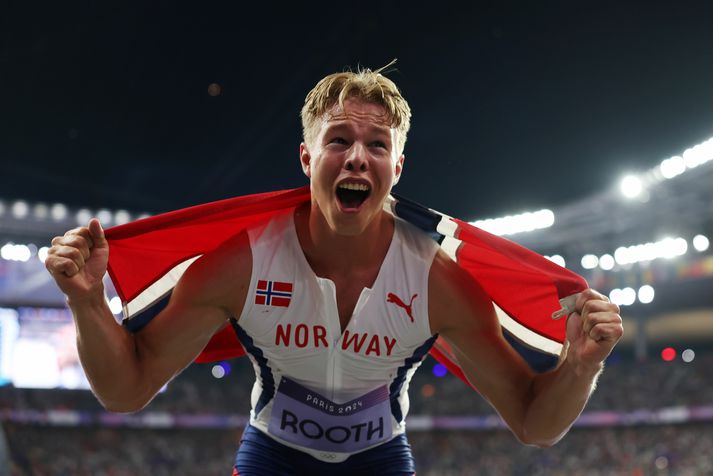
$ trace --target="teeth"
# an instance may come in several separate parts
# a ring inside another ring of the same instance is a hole
[[[343,189],[362,191],[367,191],[369,190],[369,186],[364,184],[350,183],[343,183],[338,186],[338,188]]]

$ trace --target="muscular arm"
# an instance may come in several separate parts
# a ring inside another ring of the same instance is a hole
[[[247,237],[241,235],[196,261],[186,272],[173,291],[169,304],[142,330],[133,334],[117,324],[107,305],[101,280],[106,267],[109,247],[97,222],[55,238],[45,265],[67,296],[69,305],[74,315],[77,332],[77,344],[81,362],[96,396],[108,410],[126,412],[139,410],[155,396],[162,386],[193,361],[216,331],[226,324],[226,320],[242,308],[249,283],[252,262]]]
[[[467,378],[502,417],[521,442],[538,446],[549,446],[555,443],[566,433],[583,409],[592,391],[603,361],[621,335],[621,322],[617,307],[601,299],[601,295],[591,290],[585,291],[577,302],[577,313],[569,319],[567,335],[572,347],[556,369],[537,375],[505,340],[491,301],[478,284],[445,255],[439,254],[434,261],[429,278],[429,310],[432,332],[437,332],[450,343]]]

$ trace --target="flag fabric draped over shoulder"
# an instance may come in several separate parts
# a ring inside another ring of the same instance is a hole
[[[310,201],[309,187],[237,197],[162,214],[105,230],[110,247],[108,271],[124,307],[124,325],[133,331],[137,331],[153,318],[167,303],[174,286],[192,262],[238,233],[271,218],[276,213]],[[586,280],[515,243],[392,194],[384,205],[388,211],[422,229],[436,240],[444,251],[478,281],[492,299],[505,334],[519,344],[551,356],[559,356],[565,337],[565,317],[573,308],[576,294],[587,288]],[[242,356],[245,352],[229,325],[213,336],[196,361],[207,362]],[[448,344],[440,337],[430,353],[461,379],[466,380]]]

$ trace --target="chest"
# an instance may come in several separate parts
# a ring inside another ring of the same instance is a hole
[[[370,288],[373,284],[376,278],[378,271],[371,273],[355,273],[351,276],[331,277],[334,284],[335,290],[334,290],[340,326],[340,333],[344,333],[344,331],[348,325],[354,313],[360,298],[365,288]]]

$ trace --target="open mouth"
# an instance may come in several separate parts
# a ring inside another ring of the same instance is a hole
[[[343,209],[347,210],[350,209],[358,209],[368,197],[370,193],[370,187],[367,185],[362,183],[344,182],[337,186],[336,195]]]

